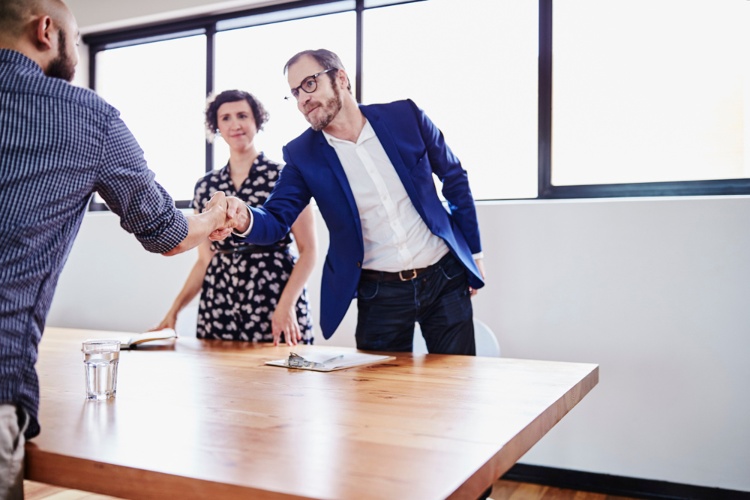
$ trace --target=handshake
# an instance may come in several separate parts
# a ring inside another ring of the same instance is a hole
[[[209,217],[212,222],[211,228],[213,228],[208,237],[211,241],[220,241],[225,239],[234,231],[241,233],[245,232],[248,228],[251,222],[250,213],[244,201],[234,196],[227,197],[222,191],[217,191],[210,199],[202,213],[203,216]]]

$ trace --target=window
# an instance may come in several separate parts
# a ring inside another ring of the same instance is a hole
[[[254,93],[270,111],[270,121],[258,139],[261,150],[280,162],[282,145],[308,127],[294,103],[282,100],[289,88],[281,69],[288,58],[301,49],[327,47],[341,55],[359,100],[367,104],[411,97],[434,120],[469,173],[475,199],[501,199],[668,195],[750,194],[750,53],[750,0],[500,0],[492,2],[481,0],[339,0],[335,1],[300,1],[83,37],[90,46],[92,87],[121,110],[159,180],[183,206],[188,206],[195,180],[204,172],[225,165],[229,151],[219,138],[212,147],[204,142],[203,113],[207,93],[236,87]]]
[[[743,0],[609,0],[565,0],[552,3],[551,144],[551,192],[595,195],[613,191],[611,185],[620,185],[622,194],[699,194],[715,187],[750,186],[750,107],[749,50],[750,2]]]
[[[215,92],[231,89],[247,90],[258,98],[269,113],[269,121],[256,140],[259,147],[269,158],[282,162],[282,146],[303,132],[309,125],[297,108],[295,99],[283,99],[289,95],[289,87],[282,67],[292,55],[304,49],[324,47],[337,53],[347,67],[355,68],[356,22],[354,11],[340,13],[275,23],[216,33],[216,46]],[[225,165],[229,156],[229,150],[223,140],[217,138],[214,142],[214,168]],[[314,40],[315,47],[300,46],[300,40]],[[266,50],[247,50],[251,47],[262,47]]]
[[[157,181],[163,185],[174,199],[181,201],[180,206],[188,206],[188,200],[192,200],[195,182],[205,170],[205,136],[203,124],[203,111],[205,103],[206,38],[202,34],[168,40],[116,48],[99,52],[96,57],[97,79],[96,91],[120,111],[122,117],[143,149],[150,168],[155,172]]]
[[[366,103],[391,101],[408,97],[415,101],[444,133],[447,142],[468,172],[473,195],[476,199],[533,198],[537,195],[537,101],[538,8],[536,3],[524,0],[488,2],[481,0],[432,0],[367,11],[364,15],[365,30],[363,63],[365,76],[361,99]]]

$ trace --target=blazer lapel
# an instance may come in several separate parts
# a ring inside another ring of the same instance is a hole
[[[368,120],[373,128],[379,140],[396,171],[412,203],[424,220],[426,220],[421,201],[419,197],[411,176],[407,167],[403,161],[396,144],[396,140],[392,135],[388,127],[383,123],[378,115],[370,112],[367,106],[360,106],[361,110]]]

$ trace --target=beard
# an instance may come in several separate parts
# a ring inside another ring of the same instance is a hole
[[[317,120],[312,119],[309,114],[305,115],[307,120],[311,124],[311,128],[315,131],[320,131],[326,128],[336,116],[342,107],[339,89],[334,84],[333,88],[334,96],[325,101],[319,108],[323,110],[324,112],[323,116]]]
[[[71,83],[75,75],[75,66],[70,55],[67,50],[66,37],[67,39],[66,33],[61,29],[58,33],[58,43],[60,48],[59,53],[49,64],[45,72],[46,75],[50,77],[62,79]]]

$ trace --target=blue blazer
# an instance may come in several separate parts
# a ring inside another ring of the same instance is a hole
[[[271,244],[281,239],[313,197],[329,230],[330,242],[322,274],[320,323],[324,337],[329,338],[341,322],[356,294],[364,253],[363,239],[359,213],[344,170],[335,151],[327,142],[322,133],[309,129],[284,147],[283,156],[286,164],[270,196],[262,207],[249,207],[253,214],[253,225],[245,241],[256,244]],[[484,284],[471,254],[482,251],[476,211],[466,172],[445,142],[442,133],[411,100],[386,104],[361,105],[360,109],[370,123],[400,178],[414,206],[430,230],[445,241],[450,250],[467,268],[470,287],[481,288]],[[438,197],[433,179],[433,172],[442,182],[442,192],[447,202],[447,209]]]

